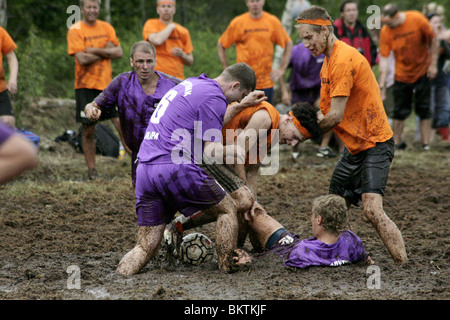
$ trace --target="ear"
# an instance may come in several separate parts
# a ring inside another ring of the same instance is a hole
[[[130,65],[133,69],[133,60],[134,59],[130,58]]]
[[[323,217],[321,215],[317,215],[318,223],[320,225],[322,225]]]

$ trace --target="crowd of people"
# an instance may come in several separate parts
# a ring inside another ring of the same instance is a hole
[[[214,79],[205,74],[185,79],[184,68],[194,64],[194,49],[188,29],[174,21],[176,0],[157,0],[156,11],[159,17],[147,20],[142,29],[142,40],[132,44],[129,60],[132,70],[112,78],[111,59],[123,59],[123,49],[112,25],[98,19],[101,0],[80,0],[83,19],[72,26],[67,33],[68,53],[75,61],[75,78],[76,120],[82,124],[84,155],[90,180],[97,177],[94,133],[98,121],[111,120],[118,132],[122,143],[131,158],[131,180],[136,193],[137,243],[120,261],[116,272],[127,275],[136,274],[155,256],[167,231],[171,246],[178,246],[184,231],[209,222],[216,222],[216,247],[219,269],[228,273],[251,262],[251,256],[241,248],[248,235],[255,250],[283,252],[286,265],[300,268],[313,265],[336,265],[362,261],[371,262],[359,238],[349,230],[341,230],[349,207],[362,205],[364,214],[374,227],[395,262],[405,263],[407,256],[401,232],[383,209],[383,197],[395,151],[408,148],[403,135],[405,121],[415,108],[423,151],[429,151],[434,131],[449,142],[450,109],[448,65],[450,37],[443,24],[443,8],[427,4],[422,13],[414,10],[402,11],[394,4],[387,4],[381,11],[382,28],[379,33],[368,29],[358,18],[358,3],[354,0],[345,0],[340,7],[340,17],[334,21],[326,9],[301,0],[302,7],[294,21],[301,43],[294,44],[278,18],[264,9],[265,0],[245,0],[248,11],[234,18],[224,30],[216,45],[223,72]],[[328,196],[315,198],[311,220],[314,238],[301,241],[270,216],[257,201],[257,177],[269,149],[275,145],[286,144],[299,151],[298,146],[309,138],[319,143],[317,156],[327,158],[340,156],[330,181]],[[0,85],[0,159],[23,155],[12,171],[12,161],[1,161],[0,184],[37,165],[37,153],[14,132],[14,113],[9,97],[17,91],[18,60],[13,52],[18,48],[5,30],[0,28],[0,44],[10,66],[10,76],[7,84],[1,71]],[[281,102],[288,107],[283,113],[273,105],[276,82],[280,84]],[[280,65],[273,68],[275,44],[284,49]],[[236,48],[236,63],[229,65],[227,51],[234,44]],[[379,68],[378,80],[372,70],[376,64]],[[324,249],[333,259],[323,259]],[[258,132],[257,139],[251,139],[253,132]]]

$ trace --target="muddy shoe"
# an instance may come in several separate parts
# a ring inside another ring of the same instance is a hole
[[[180,256],[180,245],[183,239],[183,228],[181,222],[175,222],[177,223],[172,223],[167,225],[164,231],[164,242],[167,252],[171,255],[177,258],[181,257]]]
[[[91,168],[93,169],[88,169],[88,179],[91,180],[95,180],[98,176],[97,169],[95,168]]]

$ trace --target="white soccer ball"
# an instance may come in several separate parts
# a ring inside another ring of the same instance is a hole
[[[183,241],[181,242],[180,247],[181,260],[186,263],[194,265],[199,265],[205,262],[211,261],[213,257],[214,253],[214,249],[212,241],[206,236],[200,233],[192,233],[183,237]]]

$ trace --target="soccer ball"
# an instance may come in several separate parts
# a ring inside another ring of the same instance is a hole
[[[183,237],[183,240],[180,245],[180,250],[181,260],[186,263],[194,265],[199,265],[205,262],[211,261],[213,257],[214,253],[214,249],[212,241],[206,236],[200,233],[192,233]]]

